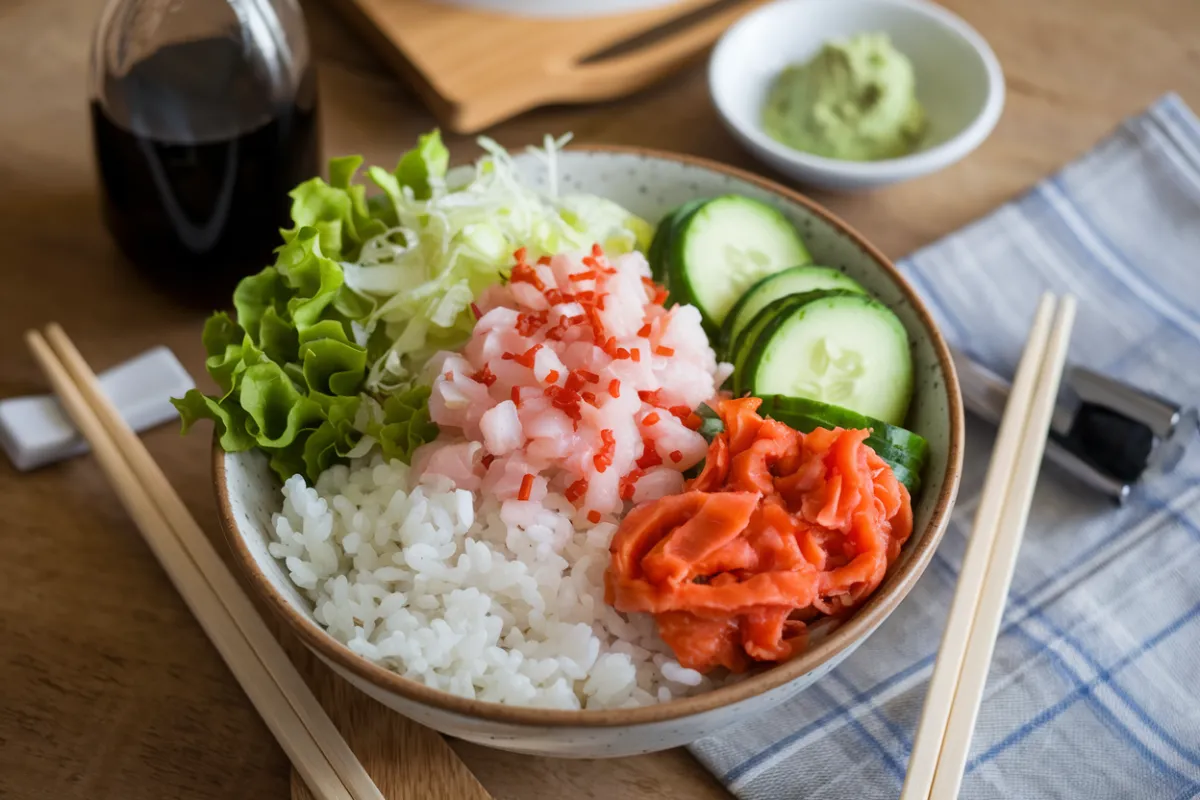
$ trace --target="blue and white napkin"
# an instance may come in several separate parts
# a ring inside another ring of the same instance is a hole
[[[1200,447],[1195,447],[1174,472],[1138,489],[1123,509],[1082,488],[1047,464],[1043,469],[996,650],[960,796],[964,800],[1182,800],[1200,797]],[[1200,403],[1200,121],[1178,97],[1169,94],[1085,155],[1020,198],[900,263],[952,343],[1001,374],[1012,374],[1041,292],[1072,292],[1080,299],[1071,360],[1188,404]],[[898,795],[990,452],[993,429],[969,421],[965,475],[952,523],[931,565],[905,602],[841,667],[769,715],[697,742],[691,751],[741,800],[893,800]]]

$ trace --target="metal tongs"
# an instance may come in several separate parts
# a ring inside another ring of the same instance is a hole
[[[1200,418],[1195,407],[1187,407],[1081,367],[1069,367],[1065,372],[1044,456],[1085,484],[1123,503],[1137,483],[1154,475],[1171,471],[1179,462],[1200,430]],[[1007,381],[956,351],[952,352],[966,408],[984,421],[999,424],[1011,387]]]

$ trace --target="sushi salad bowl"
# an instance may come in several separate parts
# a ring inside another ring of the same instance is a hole
[[[215,489],[224,530],[251,589],[335,672],[386,707],[446,734],[509,751],[565,757],[618,757],[676,747],[764,713],[817,681],[851,654],[903,600],[927,565],[950,517],[961,466],[964,416],[949,351],[921,301],[888,260],[849,227],[806,197],[750,174],[700,159],[628,148],[571,146],[551,138],[516,155],[483,138],[475,161],[453,168],[437,131],[422,136],[391,171],[345,156],[291,192],[293,228],[282,231],[276,263],[239,283],[230,312],[213,314],[202,332],[215,392],[176,399],[186,430],[200,419],[213,420]]]

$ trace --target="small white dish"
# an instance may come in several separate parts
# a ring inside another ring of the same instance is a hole
[[[709,66],[709,85],[714,104],[727,127],[758,159],[801,183],[834,190],[858,190],[874,188],[928,174],[957,162],[984,141],[996,124],[1004,105],[1004,77],[998,60],[984,38],[960,18],[940,6],[921,0],[781,0],[750,13],[727,31],[714,49]],[[916,77],[917,95],[929,118],[929,129],[918,151],[904,157],[868,162],[845,161],[800,152],[769,137],[761,127],[762,110],[771,83],[786,66],[811,59],[828,40],[865,32],[885,32],[894,46],[911,60]]]

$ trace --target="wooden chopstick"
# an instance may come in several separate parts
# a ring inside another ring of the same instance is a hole
[[[956,591],[950,609],[910,757],[901,800],[926,800],[930,792],[965,652],[962,648],[967,641],[979,600],[979,594],[991,557],[991,548],[1015,464],[1020,437],[1028,419],[1028,410],[1048,340],[1056,301],[1045,295],[1039,304],[1026,346],[1016,372],[1010,397],[1000,425],[970,539],[965,552]]]
[[[320,800],[384,800],[382,795],[306,685],[149,454],[97,386],[96,378],[60,327],[53,325],[46,332],[55,349],[36,331],[27,332],[26,340],[69,416],[87,440],[110,482],[168,575],[311,790]]]
[[[64,365],[143,485],[157,504],[171,527],[246,639],[251,642],[263,664],[292,704],[296,713],[322,748],[336,772],[356,800],[382,799],[382,795],[260,616],[234,577],[229,571],[156,462],[101,389],[95,375],[61,327],[55,323],[47,326],[46,335]]]
[[[1015,469],[993,549],[991,564],[984,584],[962,667],[951,716],[946,727],[944,740],[931,793],[931,800],[952,800],[957,797],[964,771],[993,652],[1031,505],[1068,350],[1075,313],[1075,298],[1066,295],[1061,301],[1039,375],[1038,387],[1023,434]]]
[[[1052,295],[1044,295],[1039,304],[999,431],[931,680],[900,800],[939,800],[956,796],[999,622],[1025,524],[1066,353],[1066,345],[1074,315],[1074,300],[1068,296],[1060,306]]]

